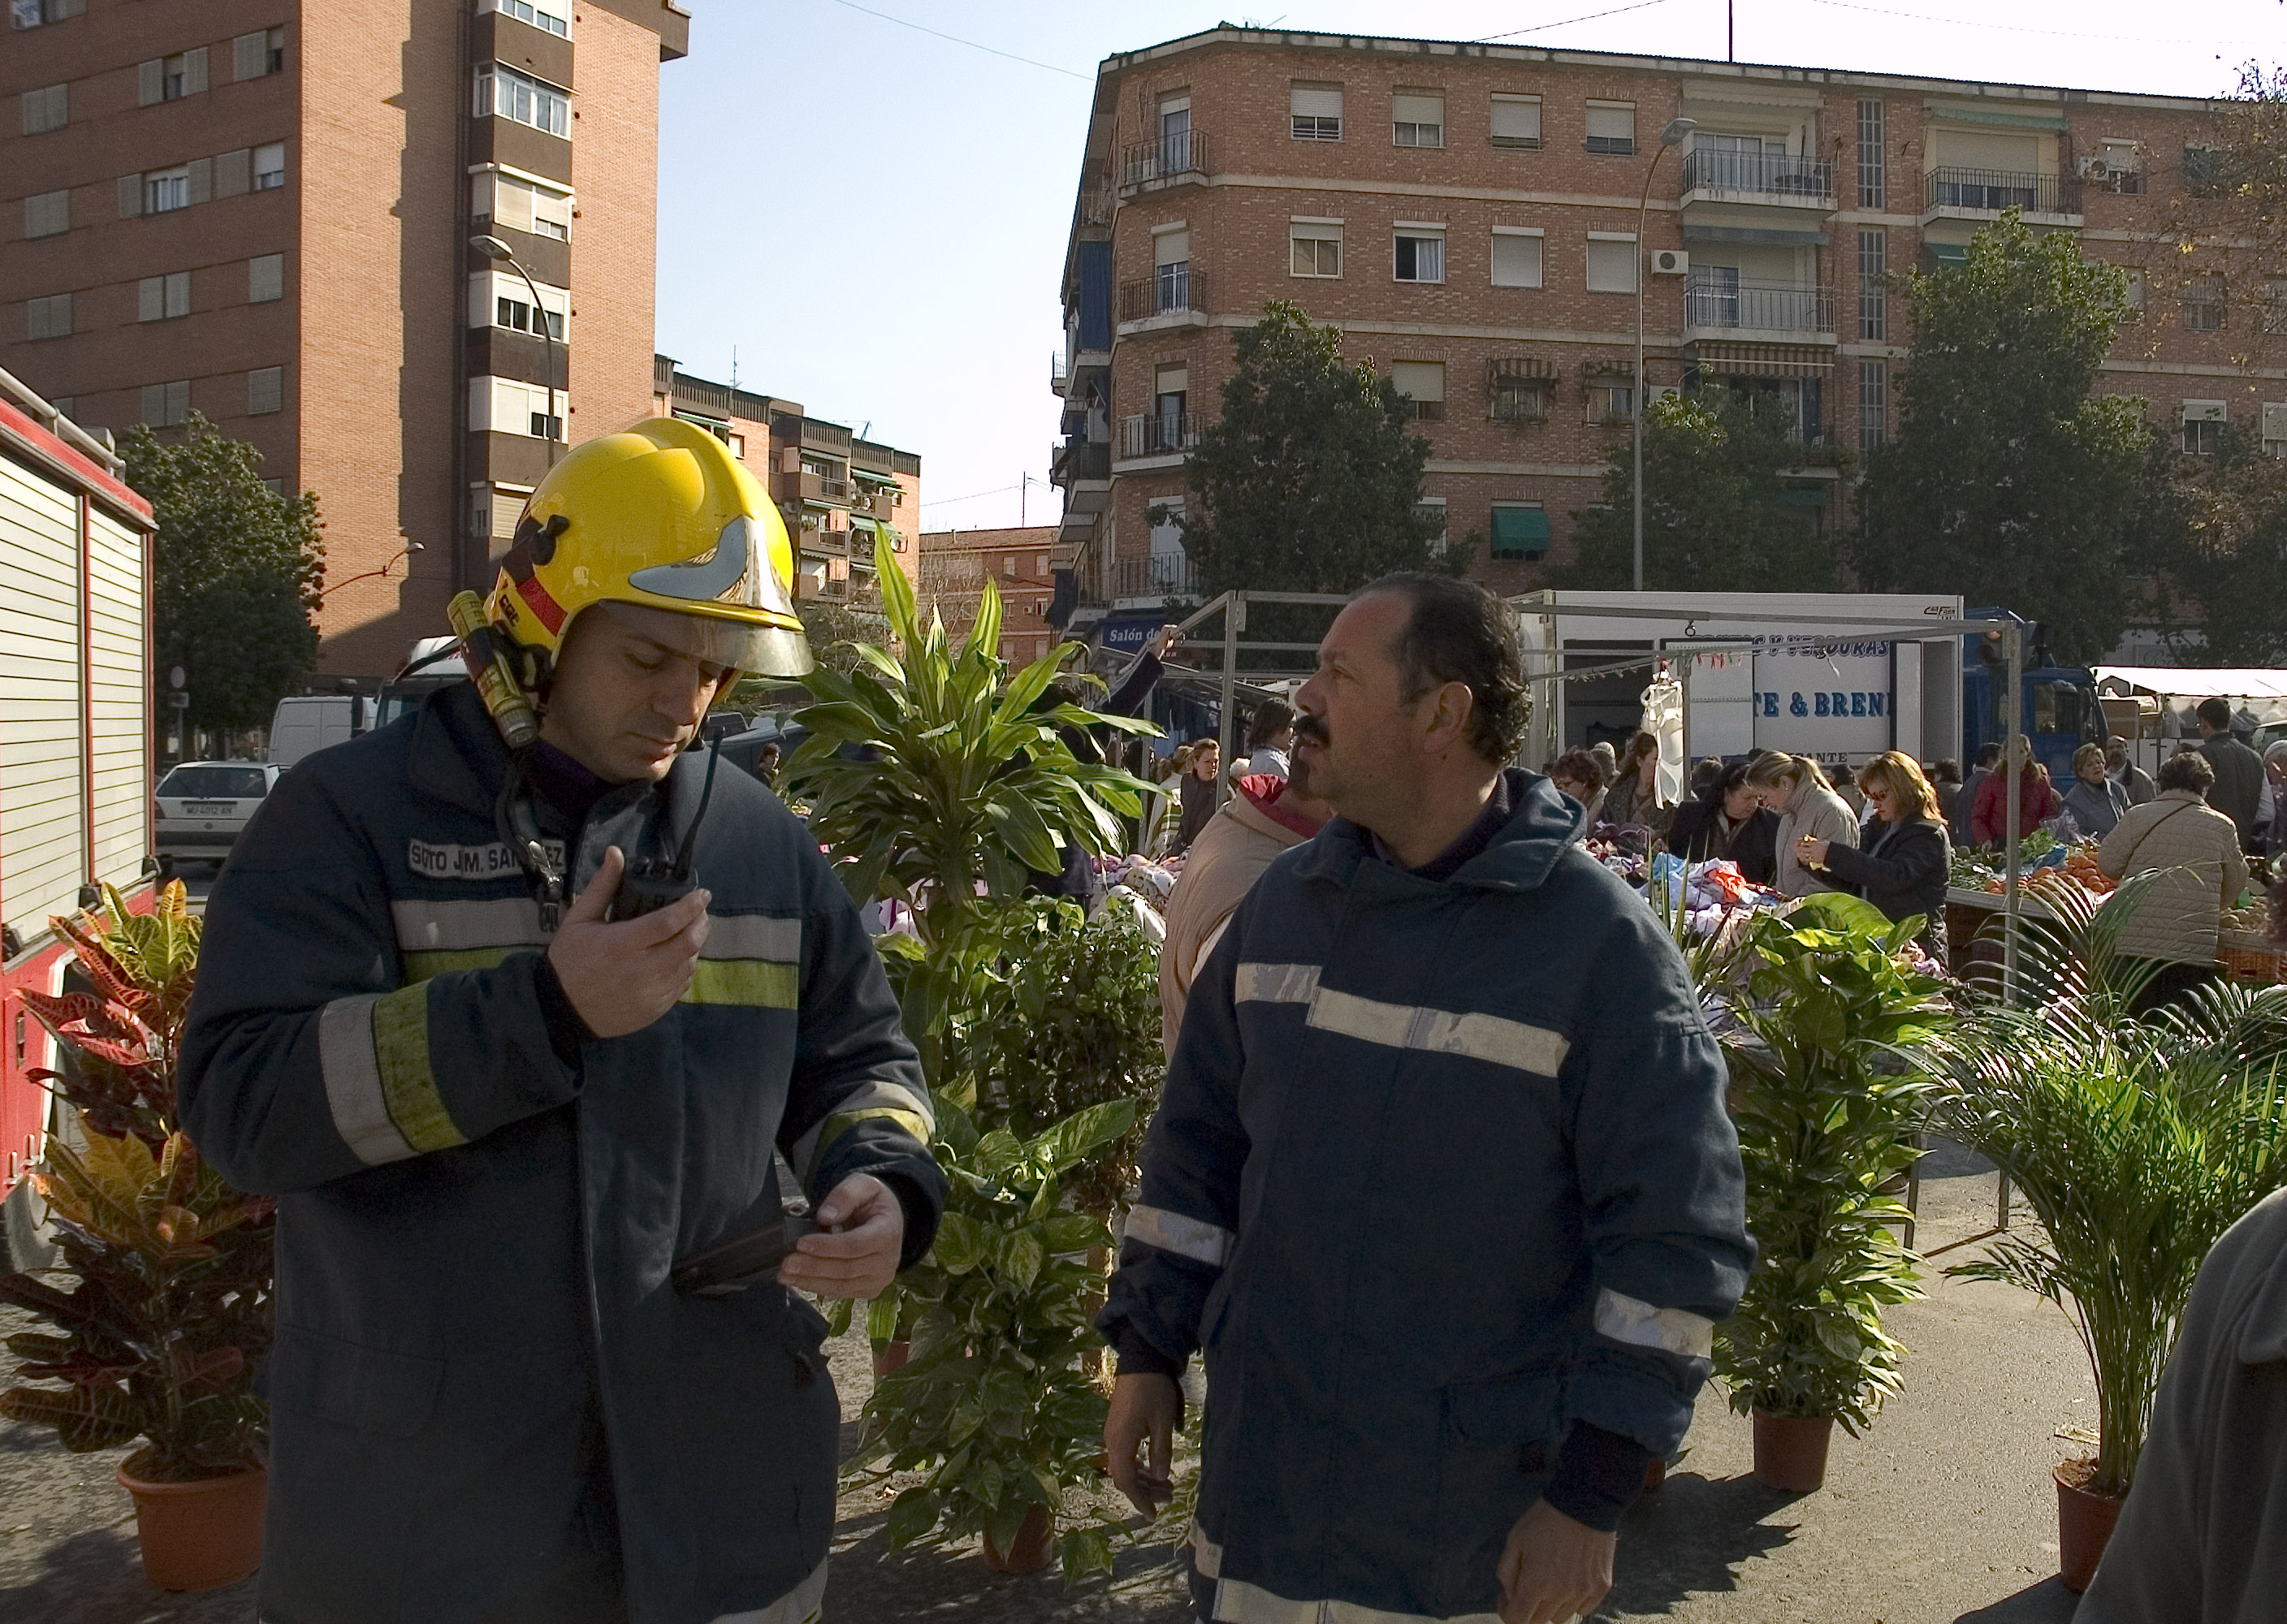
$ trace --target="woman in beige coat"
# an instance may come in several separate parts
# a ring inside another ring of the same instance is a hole
[[[1847,803],[1837,794],[1815,760],[1773,752],[1751,763],[1745,782],[1757,794],[1765,808],[1778,814],[1775,889],[1789,899],[1824,891],[1848,891],[1848,887],[1807,867],[1800,862],[1797,842],[1803,838],[1856,849],[1860,844],[1860,826]]]
[[[2220,914],[2233,906],[2249,879],[2236,827],[2230,818],[2207,806],[2204,798],[2215,776],[2205,757],[2188,752],[2170,759],[2158,769],[2156,799],[2125,812],[2099,847],[2099,870],[2117,879],[2156,870],[2163,871],[2120,925],[2117,950],[2124,957],[2148,962],[2153,974],[2133,1005],[2138,1012],[2171,1000],[2215,976]]]

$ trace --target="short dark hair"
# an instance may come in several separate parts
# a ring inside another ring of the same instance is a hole
[[[1937,780],[1957,784],[1963,781],[1961,769],[1959,761],[1951,758],[1938,760],[1935,766],[1935,776]]]
[[[1295,711],[1282,700],[1267,700],[1255,709],[1251,719],[1247,741],[1251,749],[1262,749],[1277,735],[1294,726],[1295,720]]]
[[[1593,792],[1609,785],[1610,769],[1593,751],[1576,747],[1563,752],[1548,767],[1547,775],[1552,778],[1563,777],[1587,786]]]
[[[1976,765],[1982,769],[1990,769],[2001,759],[2004,746],[1998,741],[1990,741],[1981,746],[1976,756]]]
[[[2204,795],[2216,781],[2213,769],[2205,757],[2196,751],[2186,751],[2174,755],[2161,764],[2156,776],[2157,788],[2163,791],[2188,791]]]
[[[1467,736],[1471,747],[1485,761],[1498,766],[1513,759],[1521,748],[1528,720],[1529,704],[1522,653],[1515,633],[1501,602],[1482,586],[1458,577],[1420,572],[1387,574],[1363,589],[1352,601],[1383,593],[1405,597],[1412,611],[1393,650],[1405,678],[1409,702],[1447,682],[1459,682],[1470,690],[1473,699]]]
[[[2231,708],[2228,700],[2220,697],[2212,697],[2203,701],[2196,709],[2196,718],[2219,732],[2229,730],[2232,721]]]

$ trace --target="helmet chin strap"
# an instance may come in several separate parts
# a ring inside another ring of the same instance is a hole
[[[560,925],[566,897],[566,863],[550,849],[539,827],[534,791],[529,782],[529,768],[536,744],[510,752],[509,767],[495,807],[496,831],[533,882],[542,931],[551,936]]]

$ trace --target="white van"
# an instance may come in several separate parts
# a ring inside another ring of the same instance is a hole
[[[369,703],[362,695],[289,697],[278,702],[269,735],[269,758],[272,764],[288,769],[320,749],[350,739],[369,724]]]

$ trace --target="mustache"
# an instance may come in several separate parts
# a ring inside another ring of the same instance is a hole
[[[1331,744],[1330,735],[1324,722],[1318,718],[1306,713],[1298,716],[1294,727],[1297,739],[1324,745]]]

